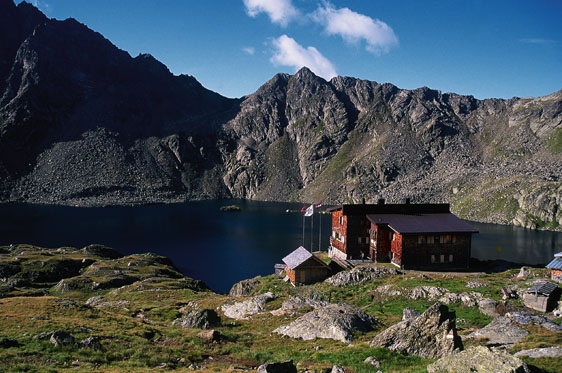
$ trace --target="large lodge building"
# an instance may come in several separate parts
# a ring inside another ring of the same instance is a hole
[[[472,233],[479,233],[469,224],[451,213],[449,204],[412,204],[408,198],[403,204],[386,204],[383,198],[376,204],[346,204],[328,209],[332,214],[332,232],[330,241],[329,256],[337,260],[369,259],[375,262],[388,262],[405,269],[440,270],[467,269],[470,264]]]

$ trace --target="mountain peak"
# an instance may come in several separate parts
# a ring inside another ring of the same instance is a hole
[[[159,61],[150,54],[146,53],[142,53],[135,57],[134,59],[138,67],[147,71],[155,75],[170,75],[171,73],[167,67],[163,63]]]
[[[300,80],[304,80],[322,82],[326,82],[326,80],[319,76],[315,74],[312,70],[305,66],[298,70],[293,76],[294,79]]]

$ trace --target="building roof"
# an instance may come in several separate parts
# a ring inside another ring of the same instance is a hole
[[[558,254],[556,254],[554,259],[549,263],[546,266],[546,268],[560,270],[562,270],[562,256],[558,256]]]
[[[326,210],[332,212],[342,210],[343,215],[357,215],[380,214],[409,214],[432,213],[450,213],[450,205],[445,203],[439,204],[416,204],[412,203],[394,204],[379,203],[377,204],[345,204],[329,208]]]
[[[478,231],[468,223],[451,213],[429,213],[425,214],[371,214],[366,217],[374,224],[386,224],[397,233],[404,234],[427,233],[478,233]]]
[[[543,281],[539,281],[532,285],[533,286],[527,290],[527,293],[535,293],[542,294],[547,296],[551,294],[552,292],[558,288],[557,284],[551,283],[553,282]]]
[[[301,246],[282,259],[285,264],[291,269],[294,269],[312,257],[314,255],[303,247]]]

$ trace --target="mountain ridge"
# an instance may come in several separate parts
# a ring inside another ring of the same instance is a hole
[[[562,160],[562,90],[541,98],[481,99],[440,91],[424,87],[412,90],[351,77],[319,78],[306,67],[293,74],[278,73],[253,93],[238,99],[228,99],[203,87],[193,76],[171,74],[167,67],[146,53],[133,57],[73,18],[63,21],[48,19],[32,6],[23,2],[16,6],[3,2],[2,22],[8,17],[15,19],[22,36],[11,42],[12,47],[0,50],[0,138],[0,200],[88,206],[172,202],[210,198],[241,198],[283,201],[321,201],[328,204],[371,202],[383,196],[394,203],[409,195],[413,202],[448,202],[459,216],[473,220],[560,230],[562,223]],[[0,27],[0,41],[12,39],[7,27]]]

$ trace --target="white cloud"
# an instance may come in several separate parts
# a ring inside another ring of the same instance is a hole
[[[293,67],[296,71],[301,68],[306,66],[317,75],[322,77],[327,80],[328,80],[338,75],[333,64],[326,58],[314,47],[309,47],[305,48],[299,44],[293,39],[285,35],[283,35],[278,38],[273,40],[273,44],[276,50],[274,54],[271,58],[271,62],[276,65],[288,66]]]
[[[324,27],[326,32],[331,35],[340,35],[346,42],[355,44],[364,40],[366,44],[366,49],[371,52],[377,54],[388,51],[392,47],[398,44],[398,39],[391,27],[384,22],[355,12],[347,8],[335,9],[330,3],[326,2],[323,7],[319,7],[316,12],[312,15],[313,19]]]
[[[249,55],[254,55],[255,53],[255,48],[251,47],[245,47],[241,50],[244,50],[242,51]]]
[[[291,0],[243,0],[246,7],[247,14],[251,17],[255,17],[261,13],[266,13],[273,23],[279,24],[286,27],[290,21],[299,15],[299,11],[292,5]]]
[[[528,44],[543,45],[549,45],[556,44],[556,41],[551,39],[533,38],[522,38],[524,39],[520,39],[520,42]]]

